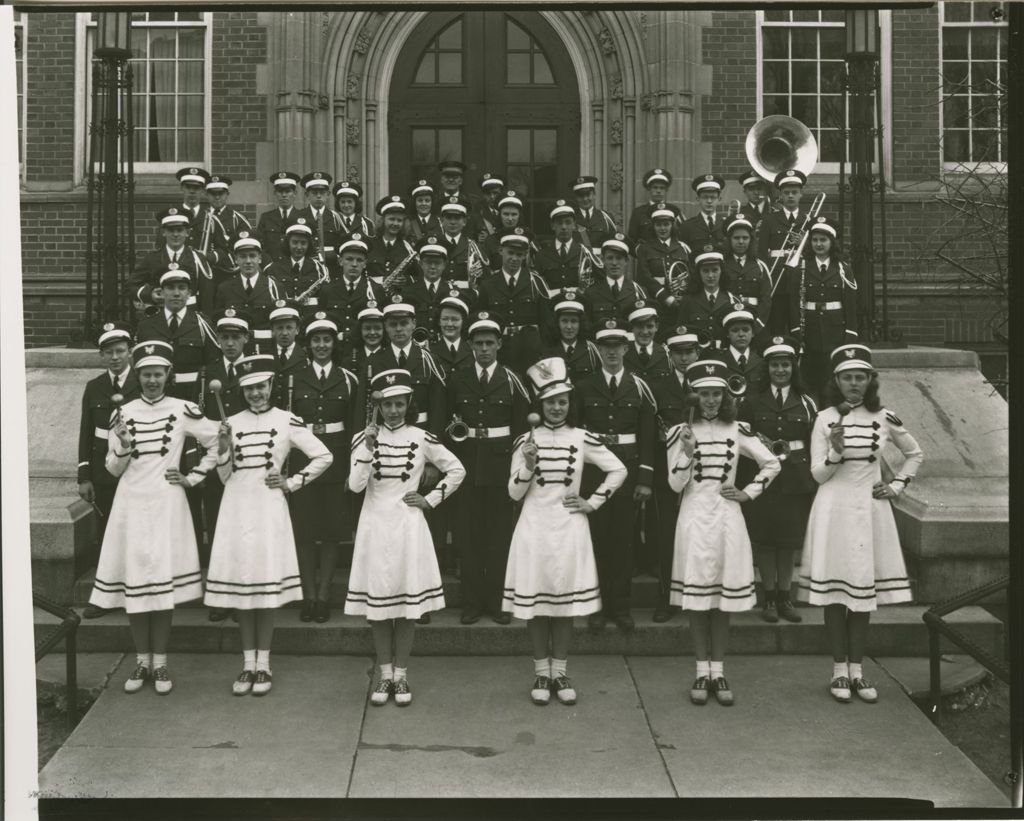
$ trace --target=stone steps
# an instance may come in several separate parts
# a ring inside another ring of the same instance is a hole
[[[451,607],[433,615],[431,624],[417,627],[414,651],[415,655],[526,655],[531,652],[525,622],[516,620],[504,627],[485,617],[473,626],[459,624],[459,609]],[[693,652],[687,618],[677,613],[668,623],[653,624],[651,608],[638,606],[633,610],[637,630],[627,635],[610,625],[597,635],[587,629],[585,617],[575,619],[572,654],[687,655]],[[733,615],[729,641],[729,654],[828,654],[822,608],[801,607],[802,624],[763,622],[757,610]],[[273,652],[306,655],[372,655],[372,640],[365,618],[342,615],[338,607],[327,624],[300,623],[297,608],[287,607],[278,614]],[[871,656],[928,656],[928,634],[922,619],[926,606],[904,605],[883,608],[873,615],[867,650]],[[240,651],[238,628],[230,619],[215,624],[208,621],[206,607],[181,607],[175,615],[170,652],[218,653]],[[127,617],[122,610],[95,620],[83,621],[78,632],[78,651],[86,653],[126,651],[133,647]],[[950,621],[982,647],[999,656],[1004,652],[1004,629],[1002,623],[981,607],[967,607],[951,615]],[[38,609],[35,614],[36,635],[41,636],[57,621]],[[956,652],[956,648],[943,642],[943,652]]]

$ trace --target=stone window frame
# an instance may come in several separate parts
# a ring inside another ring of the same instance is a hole
[[[883,159],[886,177],[891,180],[892,172],[893,117],[892,110],[892,10],[879,10],[879,47],[880,90],[882,106],[883,150]],[[763,118],[764,79],[763,74],[763,28],[795,29],[800,28],[845,28],[844,22],[799,21],[765,21],[765,10],[756,10],[755,38],[756,50],[755,88],[756,120]],[[813,173],[838,176],[840,162],[817,162]],[[847,153],[847,173],[849,173],[853,155]],[[877,161],[872,164],[877,172]],[[818,12],[822,9],[810,9]]]
[[[946,98],[945,79],[945,59],[944,54],[945,34],[947,30],[980,29],[1008,29],[1009,25],[1004,3],[980,4],[980,8],[987,10],[993,5],[997,5],[1005,11],[1001,22],[994,22],[990,20],[946,21],[945,14],[947,2],[938,2],[937,24],[939,31],[939,50],[938,55],[940,84],[938,91],[940,151],[940,159],[943,171],[949,173],[968,173],[973,171],[983,173],[1004,173],[1007,168],[1008,136],[1004,137],[1002,144],[1001,159],[997,161],[987,160],[945,160],[945,102]],[[1002,53],[1002,71],[996,71],[1004,77],[1008,75],[1009,69],[1006,55]],[[997,56],[995,61],[998,66],[1001,59],[998,55],[999,42],[997,39]],[[969,125],[967,129],[969,138],[974,129]],[[982,61],[970,60],[970,50],[968,56],[968,64]],[[975,4],[969,4],[973,12]],[[973,38],[969,38],[968,49]],[[969,89],[968,100],[972,96]],[[974,145],[972,139],[968,145]],[[1003,123],[1004,130],[1007,124]]]
[[[136,176],[162,176],[175,173],[181,167],[193,165],[209,169],[212,155],[211,149],[212,137],[213,12],[202,11],[199,20],[131,22],[133,27],[160,28],[193,28],[202,27],[205,31],[203,53],[204,74],[203,81],[203,156],[199,158],[185,158],[164,162],[134,162],[134,172]],[[91,21],[92,12],[77,12],[75,32],[75,86],[74,127],[75,131],[74,178],[76,184],[85,184],[88,144],[88,130],[87,113],[89,102],[87,98],[87,79],[91,70],[89,56],[86,52],[89,29],[95,26]],[[191,11],[184,6],[174,11]]]

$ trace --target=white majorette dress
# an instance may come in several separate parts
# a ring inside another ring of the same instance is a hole
[[[752,549],[740,503],[725,498],[720,492],[722,486],[733,486],[739,456],[745,456],[757,462],[760,471],[743,490],[752,499],[758,497],[781,469],[780,462],[760,441],[745,423],[702,419],[694,420],[695,450],[691,461],[684,453],[680,435],[682,425],[675,426],[668,435],[668,479],[671,489],[683,493],[676,524],[669,604],[688,610],[744,611],[755,607]]]
[[[587,515],[570,511],[561,504],[568,493],[579,493],[584,463],[591,463],[605,473],[604,480],[587,500],[597,510],[625,481],[627,472],[621,461],[596,437],[583,429],[563,425],[552,427],[546,423],[535,429],[534,440],[538,448],[538,464],[531,476],[521,449],[530,434],[524,434],[515,441],[508,490],[513,500],[523,500],[521,512],[513,534],[506,571],[502,609],[521,619],[529,619],[535,616],[568,617],[586,615],[601,610],[600,590]]]
[[[396,428],[380,425],[373,453],[366,448],[363,431],[353,436],[349,481],[352,492],[366,491],[356,533],[348,590],[344,611],[346,615],[364,615],[368,620],[411,619],[445,607],[440,573],[429,528],[423,511],[402,501],[404,494],[417,491],[425,464],[430,463],[443,473],[442,479],[425,498],[433,508],[457,490],[466,475],[463,465],[433,434],[413,425],[404,424]]]
[[[924,454],[897,416],[883,408],[873,414],[860,404],[843,417],[835,406],[820,411],[811,436],[811,471],[819,486],[807,525],[798,580],[798,598],[813,605],[842,604],[855,611],[873,611],[880,605],[912,601],[911,592],[890,500],[873,498],[873,484],[882,480],[880,454],[889,441],[903,453],[905,460],[892,485],[899,492],[918,471]],[[843,454],[832,453],[828,436],[833,425],[842,421],[844,448]]]
[[[286,494],[280,489],[268,487],[264,482],[271,467],[280,471],[290,450],[295,447],[311,459],[302,471],[287,478],[288,491],[295,491],[314,479],[330,466],[333,458],[327,447],[297,418],[285,410],[272,407],[260,413],[247,409],[229,417],[232,442],[231,458],[217,463],[217,469],[224,486],[207,577],[204,603],[211,607],[245,609],[276,608],[302,597],[295,544]]]
[[[122,415],[131,437],[131,448],[124,452],[114,429],[109,432],[106,470],[120,478],[106,528],[90,603],[106,609],[123,608],[130,614],[170,609],[179,604],[202,597],[202,583],[194,529],[184,487],[167,483],[165,471],[179,466],[186,435],[195,439],[207,450],[197,466],[185,476],[189,487],[200,483],[216,463],[218,425],[204,417],[196,404],[166,395],[153,402],[141,397],[122,406]]]

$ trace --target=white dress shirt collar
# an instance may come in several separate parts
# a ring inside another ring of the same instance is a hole
[[[606,382],[610,386],[610,381],[612,377],[614,377],[618,386],[622,385],[625,375],[625,369],[621,369],[616,373],[613,374],[604,368],[601,369]]]
[[[172,316],[177,316],[179,323],[183,321],[185,317],[186,313],[186,308],[183,308],[176,312],[177,313],[171,311],[165,307],[164,312],[165,318],[168,323],[170,322]]]
[[[477,379],[479,380],[483,372],[486,371],[488,380],[490,382],[494,375],[498,363],[495,361],[485,368],[481,366],[478,362],[474,362],[475,372],[476,370]]]

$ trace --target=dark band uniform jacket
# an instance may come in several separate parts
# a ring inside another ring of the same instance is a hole
[[[448,339],[440,338],[429,343],[428,349],[445,376],[446,381],[450,379],[451,374],[455,369],[472,365],[474,361],[471,344],[464,338],[460,339],[456,350],[453,355]]]
[[[136,330],[137,342],[156,340],[168,341],[174,347],[173,362],[174,373],[173,383],[167,386],[168,395],[198,403],[200,394],[201,372],[208,361],[221,356],[220,348],[216,338],[216,333],[204,315],[187,307],[176,331],[172,331],[167,316],[168,310],[164,308],[155,313],[140,320]]]
[[[261,243],[263,259],[266,264],[283,257],[288,257],[288,246],[285,232],[288,225],[292,224],[299,215],[299,209],[293,206],[282,214],[282,209],[274,208],[260,214],[253,236]]]
[[[443,373],[431,354],[414,343],[410,343],[405,368],[411,373],[413,389],[412,398],[417,410],[416,425],[439,435],[447,425],[445,383]],[[359,388],[356,411],[359,422],[356,427],[361,430],[366,424],[367,386],[372,376],[387,370],[402,368],[391,343],[386,341],[383,346],[367,360],[367,374],[359,373]]]
[[[648,344],[646,358],[639,352],[639,343],[634,341],[629,343],[624,359],[625,368],[646,382],[651,387],[655,381],[670,375],[672,370],[672,366],[663,346],[655,342]]]
[[[366,263],[366,271],[369,277],[375,281],[381,281],[406,259],[413,250],[401,237],[391,241],[390,246],[384,237],[379,235],[369,239],[369,250]],[[415,259],[404,270],[405,275],[411,277],[416,273]]]
[[[771,282],[769,278],[767,264],[756,256],[751,248],[744,257],[741,264],[738,258],[731,252],[725,254],[723,266],[723,279],[727,279],[730,291],[755,317],[755,347],[763,348],[769,336],[767,329],[772,305]]]
[[[702,288],[695,293],[684,293],[677,304],[677,314],[670,326],[684,325],[696,331],[700,331],[720,344],[727,344],[725,331],[722,324],[724,317],[733,311],[737,300],[734,295],[720,288],[717,293],[713,306],[709,304],[706,293]]]
[[[433,214],[423,217],[418,214],[407,217],[405,225],[405,237],[415,244],[419,240],[427,236],[439,236],[443,234],[439,218]]]
[[[706,245],[712,245],[717,250],[724,252],[727,248],[727,243],[724,231],[725,218],[717,214],[713,217],[713,227],[709,229],[704,212],[700,213],[683,221],[679,231],[681,241],[691,248],[702,248]]]
[[[205,373],[204,386],[204,393],[199,404],[207,418],[216,421],[221,421],[220,411],[213,391],[210,390],[210,383],[216,379],[223,385],[220,394],[227,418],[247,407],[241,389],[237,381],[238,374],[230,375],[223,356],[218,356],[207,364]]]
[[[771,268],[776,259],[781,255],[781,248],[791,229],[789,219],[785,211],[780,209],[764,216],[758,227],[758,236],[757,255]],[[790,328],[794,323],[790,312],[791,308],[789,290],[791,280],[784,267],[785,259],[781,259],[775,269],[775,277],[773,283],[773,302],[768,324],[770,333],[774,335],[788,333]],[[801,209],[796,212],[793,231],[799,230],[806,218],[806,209]]]
[[[468,287],[468,258],[469,246],[468,241],[470,237],[467,228],[458,237],[456,242],[451,242],[449,237],[443,230],[436,235],[448,252],[446,269],[443,276],[447,279],[458,289],[463,290]],[[486,273],[486,264],[483,271]]]
[[[306,291],[322,276],[322,270],[312,256],[302,257],[296,272],[296,261],[289,256],[275,261],[265,268],[263,273],[276,282],[280,298],[293,300]],[[329,281],[320,285],[304,302],[304,306],[318,306]]]
[[[669,202],[658,204],[649,202],[638,206],[634,209],[630,216],[626,233],[627,237],[634,242],[644,239],[655,239],[651,215],[655,210],[664,208],[673,211],[676,216],[676,223],[681,225],[683,218],[681,210],[675,205]]]
[[[763,384],[767,383],[767,367],[765,361],[750,347],[745,353],[746,359],[745,363],[741,365],[731,346],[726,340],[722,349],[713,352],[709,352],[708,359],[716,359],[726,364],[731,373],[742,376],[746,382],[746,388],[744,396],[750,396],[759,392]]]
[[[547,285],[541,276],[534,271],[528,271],[524,265],[516,275],[514,290],[510,290],[507,275],[504,271],[496,273],[480,282],[477,308],[484,311],[493,311],[499,318],[506,338],[499,352],[499,362],[522,374],[541,356],[541,328],[548,332],[551,320]]]
[[[636,248],[635,274],[642,283],[644,277],[657,283],[658,289],[667,287],[666,274],[669,265],[674,262],[681,262],[686,270],[691,252],[690,246],[682,243],[676,239],[672,238],[666,243],[656,238],[639,242]],[[657,296],[656,292],[650,296]]]
[[[112,396],[117,393],[121,394],[126,402],[139,397],[139,385],[134,369],[129,367],[119,388],[114,390],[111,374],[107,371],[88,381],[83,391],[79,434],[77,479],[79,483],[88,482],[113,488],[118,480],[105,469],[110,424],[114,407]]]
[[[260,272],[254,278],[251,292],[247,290],[245,278],[239,273],[222,283],[217,290],[215,305],[217,312],[230,307],[246,312],[251,318],[251,329],[250,340],[252,347],[265,352],[271,336],[270,332],[269,315],[275,304],[283,295],[277,281],[266,273]]]
[[[607,211],[595,207],[586,212],[577,207],[575,211],[576,225],[581,236],[586,236],[592,249],[600,249],[603,242],[612,237],[619,230],[614,221]]]
[[[810,438],[817,410],[811,398],[797,393],[791,386],[781,407],[776,403],[772,388],[765,385],[765,391],[747,395],[739,409],[738,418],[748,423],[754,432],[772,442],[786,442],[790,451],[780,458],[782,470],[760,497],[742,507],[753,543],[794,548],[802,546],[808,516],[817,485],[810,471]],[[756,465],[742,458],[738,467],[737,486],[749,481],[757,471]]]
[[[386,303],[386,297],[383,288],[369,279],[364,274],[353,281],[351,291],[349,287],[349,282],[344,276],[336,278],[320,291],[319,304],[321,308],[325,307],[337,315],[339,330],[347,342],[351,339],[358,314],[367,307],[369,301],[375,302],[377,307],[383,308]]]
[[[372,220],[361,214],[355,214],[348,216],[338,212],[341,226],[341,233],[345,235],[353,233],[360,233],[367,237],[372,238],[376,232],[376,228]]]
[[[218,282],[207,258],[194,248],[187,244],[177,252],[178,260],[175,266],[189,273],[191,277],[191,295],[189,304],[194,305],[204,312],[210,313],[214,311],[215,292]],[[172,257],[164,247],[142,257],[138,262],[129,280],[128,289],[132,297],[148,305],[153,304],[153,289],[160,287],[160,277],[171,269]]]
[[[595,277],[593,284],[584,293],[591,327],[596,328],[603,327],[606,321],[610,319],[625,320],[626,316],[633,310],[637,301],[652,296],[627,273],[619,281],[619,295],[615,296],[606,276],[599,272]]]
[[[582,378],[600,369],[601,365],[598,351],[596,345],[591,341],[578,337],[571,347],[571,352],[567,349],[566,344],[562,340],[544,347],[544,357],[555,356],[561,357],[566,363],[569,378],[575,386]]]
[[[805,347],[830,354],[836,347],[858,341],[857,302],[857,287],[852,273],[846,264],[831,257],[824,275],[818,271],[815,258],[806,259],[803,271],[805,304],[805,326],[803,342]],[[787,293],[791,326],[788,333],[799,333],[800,303],[800,272],[795,270],[790,272],[789,284]]]
[[[442,276],[434,284],[434,294],[430,290],[430,283],[420,276],[399,290],[404,302],[413,306],[416,312],[415,323],[417,327],[423,327],[433,331],[439,330],[439,319],[442,300],[449,296],[455,296],[465,303],[471,313],[474,309],[477,299],[476,292],[454,286]]]
[[[274,392],[273,404],[277,407],[285,410],[289,409],[289,377],[294,382],[294,377],[308,362],[307,352],[303,346],[297,342],[293,343],[282,361],[279,346],[272,340],[263,352],[273,355],[277,361],[277,373],[274,380],[273,392]]]
[[[320,223],[311,206],[307,205],[293,214],[293,220],[298,217],[303,217],[313,232],[309,253],[315,255],[323,255],[323,260],[331,271],[338,271],[337,252],[341,238],[345,233],[342,223],[341,214],[328,207],[321,209],[321,217],[323,225],[323,238],[320,233]]]
[[[542,241],[538,251],[534,257],[534,265],[550,290],[549,295],[557,295],[564,287],[578,287],[578,275],[581,251],[581,242],[578,234],[574,233],[569,241],[567,249],[563,255],[558,246],[562,244],[553,239]]]

